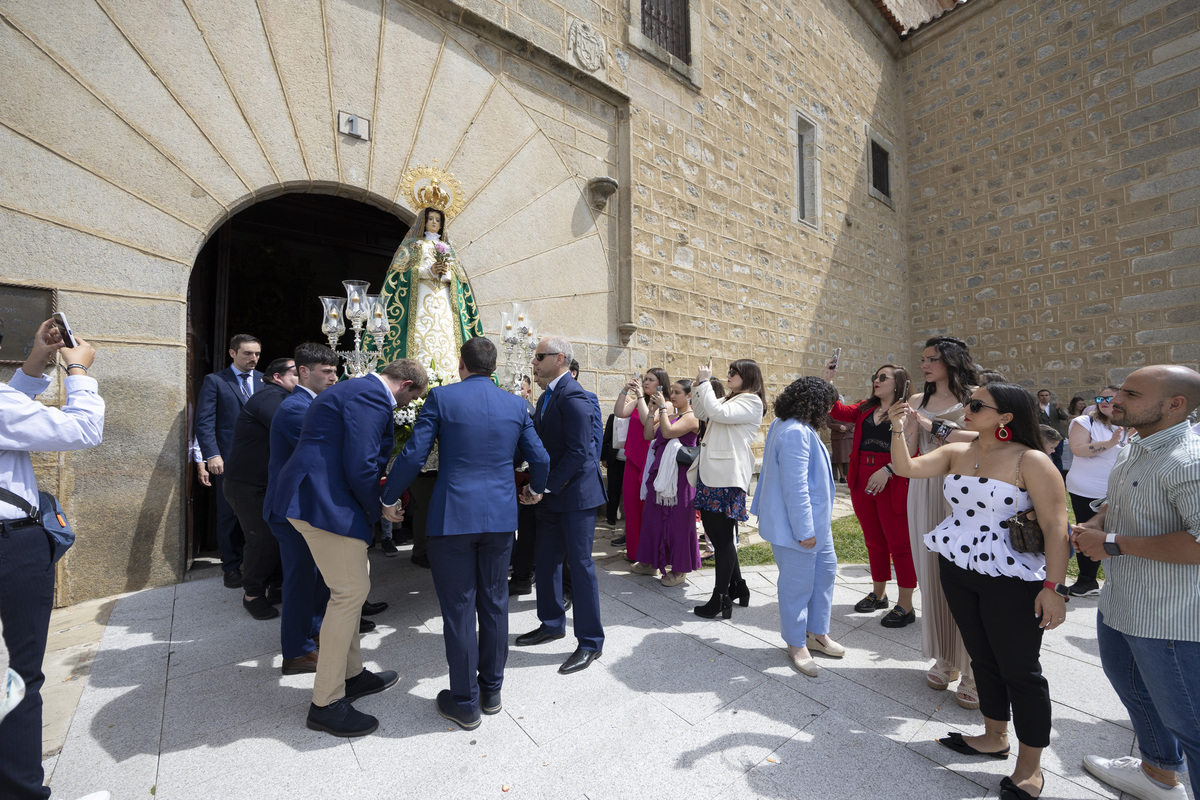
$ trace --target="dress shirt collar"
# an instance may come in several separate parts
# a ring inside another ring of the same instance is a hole
[[[293,391],[294,394],[295,389],[300,389],[308,393],[311,397],[315,399],[317,394],[307,387],[302,385],[298,383]]]
[[[398,404],[393,394],[389,385],[382,375],[375,372],[369,373],[376,378],[384,387],[393,409],[397,408]]]
[[[557,390],[558,385],[562,380],[564,376],[569,375],[569,369],[548,383],[547,387],[547,391],[553,392],[553,391]]]
[[[1186,420],[1175,425],[1157,432],[1146,438],[1142,438],[1138,435],[1134,435],[1130,441],[1130,445],[1139,448],[1152,451],[1156,451],[1167,447],[1186,435],[1190,435],[1190,427]]]

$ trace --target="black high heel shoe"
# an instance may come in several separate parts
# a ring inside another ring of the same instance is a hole
[[[743,607],[748,607],[750,598],[750,591],[745,580],[741,578],[731,581],[730,593],[730,597]]]
[[[732,603],[728,594],[718,594],[715,590],[709,602],[702,606],[693,607],[694,613],[698,616],[708,619],[715,619],[719,613],[723,619],[730,619],[732,615]]]

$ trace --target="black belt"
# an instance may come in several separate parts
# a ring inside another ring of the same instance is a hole
[[[36,526],[41,526],[41,521],[28,518],[13,520],[0,520],[0,531],[6,533],[27,527]]]

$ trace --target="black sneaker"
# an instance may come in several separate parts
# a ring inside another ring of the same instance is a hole
[[[906,611],[897,603],[881,620],[881,625],[885,627],[894,628],[902,628],[916,621],[915,611],[910,609]]]
[[[242,601],[244,609],[253,617],[258,620],[269,620],[280,616],[279,610],[273,606],[265,596],[261,596],[251,599],[249,599],[244,596]]]
[[[881,599],[877,597],[874,592],[871,592],[854,606],[854,610],[859,613],[871,613],[888,607],[889,603],[886,592]]]
[[[610,541],[613,546],[621,546],[626,544],[626,537],[623,533],[622,535],[615,537]]]
[[[1096,580],[1078,580],[1073,585],[1069,587],[1069,594],[1074,597],[1094,597],[1100,595],[1101,591],[1100,586]]]
[[[386,539],[381,541],[381,550],[386,557],[396,557],[399,553],[398,549],[391,539]]]

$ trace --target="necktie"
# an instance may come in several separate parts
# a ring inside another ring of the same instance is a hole
[[[250,375],[249,373],[241,373],[239,377],[241,381],[241,392],[244,399],[248,400],[251,396],[251,389],[249,381]]]
[[[541,410],[539,414],[539,417],[543,416],[551,401],[553,392],[553,387],[547,386],[541,405]]]

